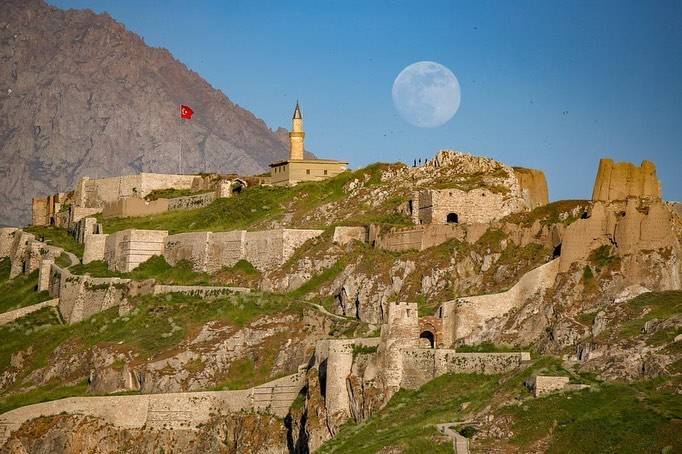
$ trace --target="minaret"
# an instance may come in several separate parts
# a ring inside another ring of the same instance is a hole
[[[305,133],[303,129],[303,121],[301,111],[298,102],[297,102],[292,120],[292,129],[289,133],[290,143],[290,149],[289,160],[300,160],[304,159],[304,141]]]

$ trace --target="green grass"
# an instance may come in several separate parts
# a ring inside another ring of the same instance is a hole
[[[523,385],[523,381],[534,373],[576,376],[564,369],[559,359],[552,357],[539,357],[526,368],[503,375],[450,374],[439,377],[414,391],[402,390],[393,397],[387,406],[363,423],[347,422],[335,438],[325,443],[319,453],[373,453],[389,447],[405,452],[452,452],[451,444],[436,444],[434,424],[462,420],[490,405],[496,421],[505,418],[510,421],[512,437],[508,439],[473,439],[473,447],[485,453],[493,449],[503,452],[513,444],[514,451],[527,452],[543,439],[549,446],[547,453],[659,453],[664,447],[672,447],[672,452],[679,452],[682,447],[682,397],[676,394],[674,385],[666,385],[664,378],[632,384],[608,384],[595,382],[586,375],[580,377],[594,386],[593,390],[565,393],[534,399]],[[467,409],[461,410],[464,402],[469,402]],[[510,400],[521,403],[509,405]]]
[[[626,311],[626,319],[620,328],[618,336],[624,338],[638,336],[647,321],[655,319],[663,320],[682,312],[682,291],[667,291],[665,292],[652,292],[643,294],[629,301],[623,307]],[[672,341],[676,334],[671,331],[669,340]],[[679,335],[679,328],[677,332]]]
[[[78,243],[73,236],[69,233],[67,229],[51,226],[30,226],[24,229],[27,232],[35,235],[37,240],[42,240],[44,237],[44,241],[48,244],[60,247],[69,252],[74,253],[77,257],[82,257],[83,253],[83,245]]]
[[[682,447],[682,415],[679,411],[681,397],[671,392],[663,394],[654,388],[644,391],[646,386],[637,387],[623,384],[603,384],[595,391],[586,390],[567,394],[559,394],[527,401],[523,405],[506,407],[500,414],[514,419],[511,429],[514,434],[509,441],[523,451],[544,438],[551,436],[547,453],[659,453],[665,446],[671,446],[677,453]],[[671,412],[669,403],[659,405],[660,399],[677,401],[677,409]]]
[[[0,260],[0,313],[39,303],[51,299],[47,291],[37,292],[38,270],[35,271],[28,275],[21,274],[13,279],[9,280],[10,264],[9,258],[4,258]]]
[[[461,415],[460,409],[463,402],[481,402],[489,400],[500,376],[488,376],[472,374],[451,374],[439,377],[417,390],[401,390],[394,396],[386,407],[361,424],[350,422],[343,426],[336,437],[323,445],[319,453],[374,453],[388,447],[395,447],[406,453],[440,452],[445,453],[452,453],[452,444],[449,438],[436,438],[437,434],[434,424],[454,421]]]
[[[375,164],[353,172],[344,172],[328,180],[317,182],[305,182],[292,187],[276,187],[256,186],[229,198],[218,199],[206,207],[193,210],[169,212],[145,217],[109,219],[98,218],[103,224],[104,232],[111,233],[130,228],[167,230],[172,234],[193,231],[227,231],[237,229],[246,229],[265,220],[278,218],[286,211],[293,212],[295,216],[299,217],[321,205],[337,201],[343,198],[346,194],[343,188],[350,181],[356,178],[366,182],[366,186],[379,185],[381,173],[389,164]],[[403,217],[374,210],[373,215],[363,215],[363,219],[386,219],[398,222],[407,222]],[[308,225],[319,227],[323,221],[319,221],[317,225]]]
[[[71,261],[69,257],[69,256],[64,253],[63,252],[60,256],[55,259],[55,263],[59,266],[63,268],[67,268],[71,265]]]
[[[160,189],[154,190],[146,196],[145,195],[145,200],[149,201],[153,201],[162,198],[169,199],[189,196],[202,194],[208,192],[213,192],[209,190],[193,192],[189,189],[179,189],[172,188],[168,189]]]
[[[173,348],[193,330],[211,320],[222,320],[231,325],[241,327],[262,316],[286,313],[303,314],[303,306],[283,296],[257,293],[248,294],[231,294],[212,299],[206,299],[182,294],[150,295],[139,297],[131,302],[136,308],[126,316],[119,316],[116,307],[97,314],[86,320],[70,325],[59,325],[54,312],[51,308],[37,312],[0,328],[0,370],[7,369],[13,353],[33,347],[25,373],[46,365],[55,348],[66,343],[77,352],[99,344],[119,344],[148,358]]]
[[[543,225],[549,225],[558,223],[562,223],[568,225],[578,219],[585,212],[590,205],[590,202],[585,200],[561,200],[536,208],[528,213],[516,213],[509,215],[502,220],[505,221],[519,224],[528,227],[532,225],[535,221],[539,221]],[[578,212],[578,215],[568,214],[574,210]]]
[[[55,400],[67,397],[82,395],[86,393],[88,385],[87,381],[74,385],[61,385],[57,383],[52,384],[33,389],[27,392],[14,394],[0,398],[0,414],[20,407],[37,403]]]
[[[163,256],[153,256],[141,264],[133,271],[126,273],[121,273],[109,270],[107,264],[102,261],[94,261],[84,265],[82,264],[76,265],[69,270],[73,273],[82,275],[87,273],[94,277],[118,277],[136,280],[154,279],[159,283],[183,285],[208,285],[215,284],[213,277],[207,273],[193,271],[191,262],[183,260],[174,266],[169,265]]]
[[[343,258],[341,258],[330,267],[321,272],[313,276],[301,286],[288,294],[293,298],[301,298],[310,293],[320,288],[324,284],[331,281],[342,272],[345,268],[347,260]]]

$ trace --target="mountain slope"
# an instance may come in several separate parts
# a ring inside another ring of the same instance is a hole
[[[41,0],[3,0],[0,21],[0,207],[0,225],[27,223],[31,197],[69,189],[81,176],[100,177],[141,172],[179,172],[182,151],[182,172],[217,171],[251,174],[263,171],[271,160],[285,157],[287,149],[282,131],[273,132],[260,119],[232,102],[222,93],[174,58],[166,49],[148,47],[142,39],[106,14],[97,15],[88,10],[62,10],[48,6]],[[184,122],[179,119],[179,104],[189,104],[195,111],[194,119]]]

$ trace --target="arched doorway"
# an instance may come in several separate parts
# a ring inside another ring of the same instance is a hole
[[[455,213],[448,213],[446,217],[446,221],[448,224],[457,223],[458,223],[458,215]]]
[[[419,346],[422,348],[434,348],[435,346],[435,337],[433,333],[429,331],[423,331],[420,333],[419,340]]]

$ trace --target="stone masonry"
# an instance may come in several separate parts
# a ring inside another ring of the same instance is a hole
[[[12,432],[16,431],[24,422],[40,417],[48,417],[65,413],[85,415],[101,418],[105,423],[122,428],[138,428],[145,427],[175,430],[199,430],[202,424],[209,422],[212,416],[222,413],[245,411],[253,411],[285,417],[291,405],[304,385],[304,374],[297,373],[245,390],[132,395],[125,396],[75,397],[25,406],[0,415],[0,445],[4,444]]]
[[[158,255],[163,255],[164,251],[164,240],[168,235],[168,231],[156,230],[150,230],[128,229],[108,235],[105,241],[105,248],[104,259],[107,263],[110,269],[122,272],[129,272],[153,256]]]

